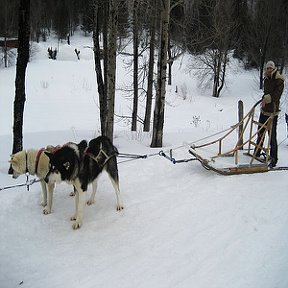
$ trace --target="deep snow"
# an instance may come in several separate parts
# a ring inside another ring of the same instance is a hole
[[[120,187],[125,209],[121,212],[116,211],[113,187],[105,174],[101,175],[94,205],[85,207],[83,227],[76,231],[72,230],[69,219],[74,210],[74,199],[69,196],[71,187],[64,183],[57,186],[54,196],[53,214],[43,216],[41,205],[41,189],[39,184],[32,185],[29,192],[23,187],[0,191],[0,284],[2,288],[19,287],[38,288],[55,287],[86,288],[95,287],[148,288],[188,287],[207,288],[284,288],[288,287],[288,216],[287,171],[235,176],[221,176],[205,170],[195,161],[175,165],[156,155],[143,159],[119,163]],[[99,135],[100,128],[97,93],[92,50],[83,46],[92,46],[91,37],[74,37],[71,47],[62,43],[53,42],[33,44],[33,55],[27,70],[27,98],[24,117],[24,148],[29,149],[92,138]],[[188,72],[189,57],[185,56],[173,65],[173,85],[167,89],[164,143],[163,151],[173,148],[176,159],[189,158],[187,144],[227,128],[237,122],[237,101],[243,100],[246,113],[261,96],[261,92],[257,88],[257,72],[245,72],[237,62],[232,60],[228,72],[228,83],[223,95],[218,99],[209,96],[210,90],[200,91],[192,71]],[[1,187],[25,182],[26,176],[14,180],[7,174],[12,140],[15,67],[0,70],[0,150],[0,175]],[[131,132],[127,121],[116,117],[114,143],[121,153],[156,154],[162,149],[150,149],[151,133]],[[123,64],[124,57],[118,56],[116,115],[131,115],[132,100],[120,89],[132,82],[127,66]],[[278,127],[279,155],[279,166],[288,166],[286,127],[282,112]],[[58,61],[48,60],[46,50],[51,45],[59,48]],[[74,48],[81,49],[81,60],[77,61]],[[286,105],[287,89],[283,96],[283,105]],[[144,101],[139,104],[139,110],[143,113]],[[176,84],[179,92],[175,93]]]

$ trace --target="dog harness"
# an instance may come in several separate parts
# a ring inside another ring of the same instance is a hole
[[[87,152],[87,151],[89,147],[86,148],[84,152],[84,154],[88,155],[88,156],[96,162],[100,167],[104,167],[109,160],[117,154],[116,152],[112,153],[110,156],[103,150],[103,146],[101,142],[99,152],[96,156],[91,153]],[[105,159],[103,163],[101,163],[100,164],[102,156]]]
[[[37,174],[39,161],[41,154],[44,152],[45,148],[41,148],[38,152],[36,157],[35,168],[35,174]]]
[[[35,170],[33,174],[37,174],[39,162],[41,154],[47,149],[43,148],[40,148],[42,149],[38,150],[36,157],[35,164]],[[28,163],[28,154],[26,150],[26,174],[32,174],[30,170],[29,172]]]

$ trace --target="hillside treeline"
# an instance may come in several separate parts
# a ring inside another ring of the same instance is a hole
[[[171,0],[169,36],[170,45],[176,46],[193,54],[200,54],[209,49],[222,49],[234,51],[234,56],[244,61],[246,67],[261,67],[266,58],[273,59],[283,69],[287,57],[288,31],[288,0],[273,1],[269,0]],[[100,6],[107,0],[31,0],[31,41],[45,41],[52,31],[61,39],[70,40],[76,29],[81,28],[85,33],[92,32],[94,20],[94,9],[95,3]],[[151,28],[155,23],[156,39],[160,29],[160,21],[159,12],[154,13],[161,7],[161,0],[118,0],[118,38],[125,37],[133,33],[135,17],[135,8],[137,16],[137,29],[142,33],[139,33],[139,43],[144,45]],[[0,0],[0,37],[17,37],[18,25],[18,0]],[[105,21],[105,12],[99,18],[101,30]]]

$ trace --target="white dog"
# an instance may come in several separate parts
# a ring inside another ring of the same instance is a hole
[[[49,171],[49,159],[44,152],[51,152],[58,148],[51,146],[47,146],[46,150],[43,148],[39,150],[30,149],[28,150],[23,150],[11,155],[10,163],[13,170],[13,178],[17,179],[16,178],[23,174],[28,173],[31,175],[36,175],[40,180],[42,191],[42,201],[41,205],[45,208],[42,209],[44,214],[51,214],[52,205],[53,193],[55,185],[54,183],[50,183],[46,184],[44,180]]]

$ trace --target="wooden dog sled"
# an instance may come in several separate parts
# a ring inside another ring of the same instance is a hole
[[[269,161],[270,141],[272,130],[272,124],[273,116],[269,117],[265,123],[261,124],[257,121],[254,118],[255,109],[261,101],[260,99],[245,116],[240,117],[240,121],[229,129],[225,131],[224,135],[207,143],[201,143],[197,145],[195,143],[190,146],[189,151],[202,165],[205,169],[213,171],[222,175],[226,175],[245,174],[267,172],[271,170],[281,170],[279,169],[269,167]],[[238,139],[237,143],[233,145],[231,141],[233,131],[238,132]],[[259,144],[256,143],[258,133],[262,128],[264,132]],[[256,151],[259,147],[262,151],[261,158],[256,157]],[[230,148],[225,147],[227,143]]]

